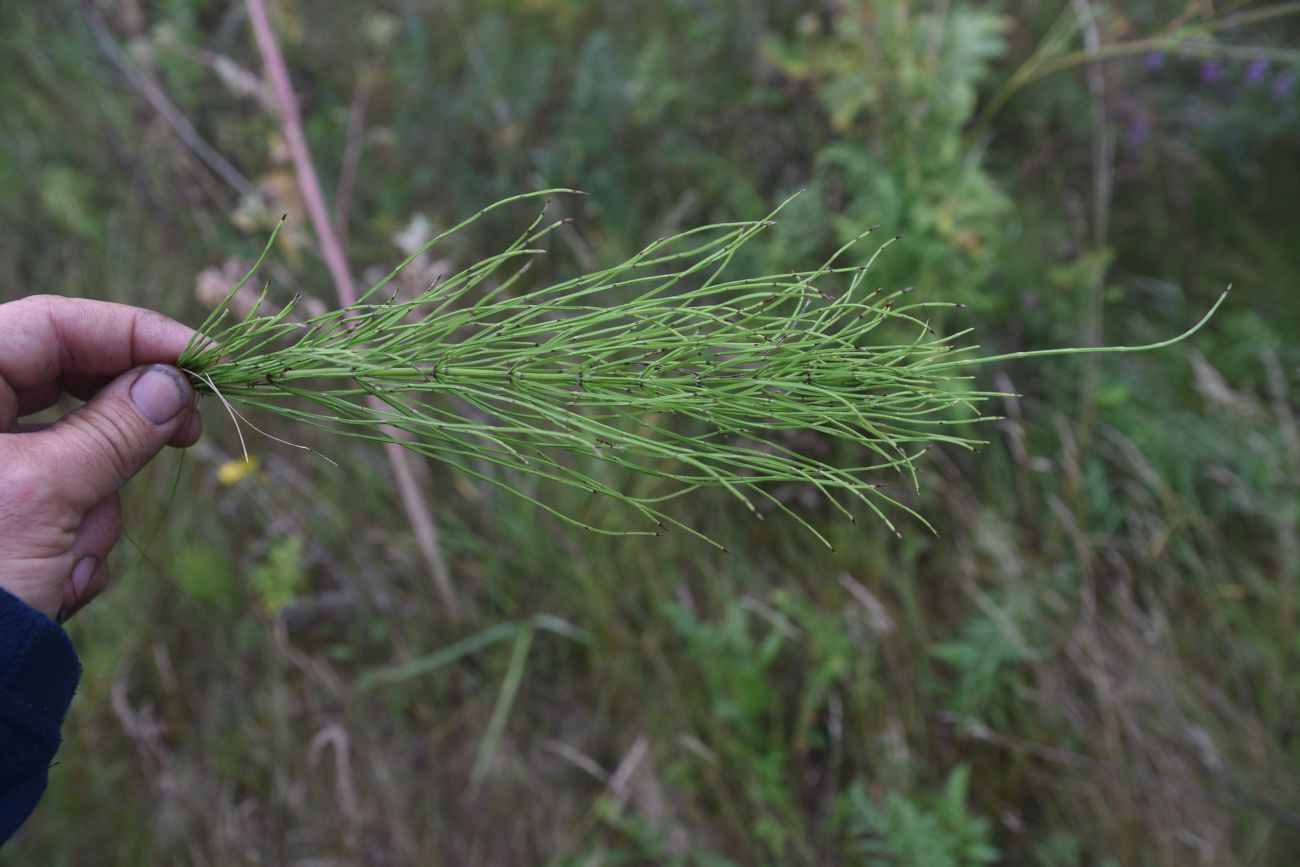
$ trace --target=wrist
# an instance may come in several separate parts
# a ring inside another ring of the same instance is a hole
[[[51,620],[56,619],[61,603],[61,590],[48,588],[47,583],[19,577],[10,578],[0,577],[0,589]]]

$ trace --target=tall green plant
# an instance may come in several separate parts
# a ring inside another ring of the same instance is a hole
[[[994,394],[975,388],[964,368],[982,361],[956,342],[967,332],[938,337],[927,321],[933,310],[961,306],[952,302],[911,300],[910,289],[866,289],[865,278],[887,240],[861,266],[843,263],[864,232],[815,270],[752,277],[730,275],[728,267],[740,249],[773,223],[776,212],[763,220],[707,226],[657,241],[618,265],[530,291],[517,291],[540,242],[558,223],[545,224],[545,211],[507,248],[404,302],[382,292],[404,265],[373,286],[356,304],[299,322],[289,319],[294,305],[218,329],[242,283],[214,311],[179,364],[192,372],[197,389],[217,395],[237,418],[236,402],[354,438],[394,442],[552,509],[519,481],[519,473],[600,495],[644,518],[646,529],[614,529],[563,518],[601,532],[656,536],[674,525],[698,534],[664,507],[666,501],[703,487],[723,487],[759,518],[767,506],[785,512],[827,544],[825,537],[770,490],[773,483],[807,483],[852,520],[851,504],[864,506],[897,532],[887,510],[916,514],[881,484],[890,475],[917,487],[917,460],[933,442],[970,449],[979,443],[962,430],[985,419],[979,405]],[[865,461],[843,467],[792,446],[789,434],[809,431],[857,445]],[[646,490],[631,490],[589,464],[592,456],[655,481]],[[496,208],[518,200],[573,191],[551,190],[506,199],[431,240],[412,259]],[[999,357],[1011,358],[1089,350],[1048,350]]]
[[[967,147],[962,131],[974,115],[978,87],[989,77],[993,64],[1004,55],[1010,19],[998,13],[960,4],[902,4],[886,0],[852,0],[831,16],[819,17],[808,13],[793,36],[772,35],[765,41],[765,55],[775,68],[806,89],[822,110],[835,135],[817,150],[810,187],[831,207],[811,219],[829,222],[830,233],[844,242],[868,221],[879,221],[909,236],[909,246],[885,271],[890,278],[973,288],[994,268],[1011,210],[1008,199]]]

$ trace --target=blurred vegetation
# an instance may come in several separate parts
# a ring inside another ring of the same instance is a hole
[[[190,864],[915,865],[919,867],[1290,864],[1300,847],[1300,634],[1300,429],[1297,424],[1300,238],[1300,92],[1292,17],[1197,36],[1196,23],[1244,4],[907,0],[511,0],[279,1],[271,8],[303,106],[308,136],[357,272],[382,275],[415,242],[508,193],[561,184],[590,191],[540,267],[564,275],[610,263],[678,226],[759,216],[790,192],[805,187],[754,266],[803,268],[872,223],[903,234],[871,279],[971,306],[939,328],[977,327],[982,343],[1007,350],[1094,341],[1130,343],[1176,334],[1231,281],[1238,289],[1216,322],[1190,345],[1146,357],[1048,360],[980,372],[991,387],[1018,393],[979,456],[934,449],[918,506],[940,533],[849,524],[783,492],[828,528],[837,556],[785,521],[757,523],[722,497],[699,496],[680,508],[734,553],[724,554],[679,534],[644,540],[584,535],[517,500],[432,467],[421,468],[467,616],[449,618],[418,555],[381,452],[276,429],[339,460],[340,468],[258,438],[256,466],[241,463],[232,425],[208,406],[209,434],[179,469],[167,458],[129,490],[134,538],[162,529],[146,560],[123,544],[114,591],[70,626],[87,670],[46,799],[0,864]],[[146,305],[194,323],[286,210],[291,219],[268,275],[277,297],[333,298],[303,211],[242,4],[220,0],[57,2],[1,5],[0,301],[38,290]],[[978,113],[1035,56],[1164,35],[1157,47],[1064,68],[1015,91],[980,132]],[[440,253],[459,266],[496,251],[513,226],[507,220]]]

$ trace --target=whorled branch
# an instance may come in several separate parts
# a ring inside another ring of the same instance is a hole
[[[201,391],[347,436],[396,443],[518,494],[577,524],[521,488],[520,473],[609,497],[645,517],[646,529],[588,528],[624,534],[657,534],[674,524],[696,534],[664,509],[666,501],[701,487],[723,487],[756,513],[768,501],[825,541],[825,537],[772,493],[774,483],[808,483],[851,519],[851,503],[860,503],[894,529],[887,512],[898,509],[923,519],[881,488],[882,477],[901,474],[915,487],[917,460],[931,443],[978,446],[964,429],[986,420],[979,405],[997,394],[976,389],[962,368],[983,361],[955,342],[968,332],[939,337],[929,326],[928,311],[960,304],[910,300],[909,290],[867,290],[863,281],[884,242],[864,265],[843,265],[850,243],[817,270],[756,277],[727,275],[737,251],[772,223],[772,219],[704,227],[658,241],[616,266],[541,288],[523,289],[527,263],[548,230],[543,214],[505,250],[404,301],[383,290],[401,267],[352,305],[302,322],[287,321],[288,308],[220,328],[224,304],[200,330],[214,341],[183,358]],[[842,467],[789,446],[788,434],[806,430],[858,446],[859,464]],[[588,458],[661,480],[648,494],[629,493]],[[482,216],[488,209],[431,241],[425,250]],[[407,432],[412,438],[394,438],[384,426]],[[547,190],[493,205],[560,192]],[[1052,350],[999,358],[1078,351]]]

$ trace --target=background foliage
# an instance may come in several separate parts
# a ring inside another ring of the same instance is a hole
[[[1296,596],[1300,579],[1300,436],[1290,382],[1300,375],[1294,276],[1300,272],[1300,106],[1293,20],[1208,32],[1201,26],[1243,4],[745,0],[462,0],[335,3],[283,0],[272,6],[317,159],[355,266],[373,278],[434,232],[508,193],[563,184],[590,191],[540,267],[562,276],[612,263],[676,227],[760,216],[792,190],[806,188],[751,264],[780,271],[808,266],[872,223],[902,234],[871,280],[970,305],[939,328],[977,327],[984,344],[1006,350],[1095,341],[1134,343],[1178,332],[1231,281],[1239,288],[1215,324],[1190,345],[1144,357],[1048,360],[979,373],[989,386],[1017,392],[980,456],[935,448],[919,503],[940,534],[848,525],[791,490],[782,494],[828,528],[837,556],[785,521],[756,522],[721,496],[696,496],[681,514],[729,546],[727,555],[683,535],[627,540],[583,534],[512,498],[430,467],[422,469],[466,616],[450,618],[423,569],[381,453],[277,429],[338,459],[340,469],[263,439],[244,464],[229,423],[209,407],[209,434],[183,466],[177,503],[165,509],[174,457],[131,487],[133,534],[162,529],[146,563],[124,545],[114,591],[70,627],[87,669],[45,803],[0,861],[7,864],[765,864],[924,865],[1288,864],[1300,845]],[[291,217],[269,273],[277,296],[332,302],[240,3],[223,0],[60,2],[1,6],[0,300],[42,290],[147,305],[196,324],[285,210]],[[995,94],[1037,59],[1154,37],[1155,42],[1096,66],[1078,62],[1024,86],[989,114]],[[498,250],[515,225],[506,220],[417,265],[409,286]]]

